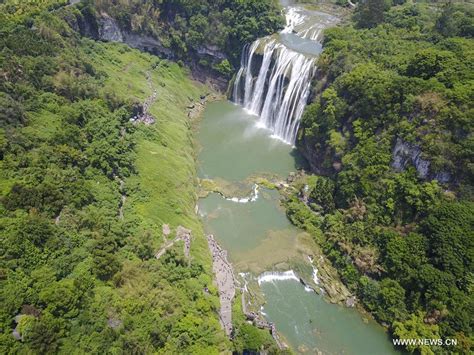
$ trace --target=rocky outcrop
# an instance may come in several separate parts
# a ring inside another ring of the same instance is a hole
[[[431,162],[423,157],[422,150],[418,145],[407,142],[398,137],[392,150],[392,158],[391,167],[397,172],[403,172],[411,165],[415,167],[419,178],[425,180],[436,180],[441,183],[449,183],[453,181],[453,176],[448,172],[444,171],[434,172],[431,166]],[[329,147],[323,144],[319,149],[314,149],[317,142],[303,135],[301,139],[298,143],[299,150],[308,162],[312,172],[319,175],[328,176],[334,175],[341,170],[342,164],[339,156]]]
[[[121,29],[117,21],[103,11],[97,21],[98,33],[97,38],[104,41],[115,42],[121,42],[126,44],[133,48],[141,50],[170,59],[174,59],[174,55],[172,50],[166,47],[157,39],[149,35],[141,33],[135,33]]]
[[[119,26],[115,20],[106,13],[101,13],[101,16],[99,20],[99,39],[106,41],[115,42],[123,42],[124,40],[122,32]]]
[[[191,230],[185,228],[179,225],[176,231],[176,240],[182,240],[184,243],[183,248],[183,252],[186,258],[190,258],[190,253],[191,241],[192,237]]]
[[[155,255],[155,259],[160,259],[166,252],[169,249],[178,241],[183,241],[184,245],[183,246],[183,252],[188,261],[190,256],[190,251],[192,236],[191,230],[185,228],[179,225],[176,230],[176,237],[172,240],[168,242],[163,246],[160,249]],[[165,223],[162,228],[163,232],[164,241],[167,242],[167,237],[170,232],[169,226]]]
[[[228,57],[216,46],[209,45],[205,45],[197,48],[196,52],[200,55],[204,55],[219,59],[225,59]]]
[[[417,146],[406,142],[399,138],[397,138],[392,154],[392,166],[396,171],[400,172],[405,170],[410,163],[414,165],[417,171],[420,178],[424,179],[428,178],[430,162],[426,160],[421,157],[421,149]]]
[[[392,166],[394,170],[400,172],[405,170],[410,164],[414,166],[418,174],[421,179],[429,180],[434,179],[442,183],[447,183],[451,181],[451,175],[447,172],[442,171],[442,172],[433,173],[430,169],[431,162],[422,158],[422,152],[419,146],[407,142],[398,137],[392,152]]]
[[[151,125],[156,121],[154,116],[150,113],[150,109],[156,101],[158,97],[158,91],[154,86],[152,81],[151,74],[148,70],[146,73],[146,79],[149,87],[151,91],[151,95],[147,97],[142,105],[136,106],[134,114],[130,121],[134,123],[142,123],[146,125]]]
[[[123,42],[133,48],[148,52],[157,55],[162,56],[168,59],[174,59],[174,55],[172,50],[166,47],[157,39],[151,36],[145,34],[141,34],[128,32],[123,32]]]
[[[170,234],[171,232],[170,226],[167,224],[163,224],[162,226],[162,230],[163,238],[166,240]]]

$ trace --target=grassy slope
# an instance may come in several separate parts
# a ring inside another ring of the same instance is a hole
[[[120,97],[133,98],[142,103],[151,93],[151,88],[147,85],[146,72],[150,72],[153,84],[158,92],[158,98],[150,111],[158,121],[152,126],[138,125],[136,133],[137,143],[137,166],[138,174],[128,179],[125,185],[138,187],[137,191],[130,191],[125,210],[133,208],[141,217],[143,221],[157,231],[156,235],[161,235],[161,225],[167,222],[172,228],[182,225],[193,230],[199,246],[205,245],[201,225],[194,211],[197,196],[196,191],[196,176],[193,146],[189,120],[186,114],[186,106],[208,90],[205,86],[190,80],[178,65],[164,61],[144,53],[140,53],[117,44],[104,44],[105,52],[94,57],[94,64],[109,75],[105,82],[106,90],[111,90]],[[203,253],[197,250],[196,257],[210,265],[210,257],[207,252]]]
[[[190,80],[183,69],[176,65],[145,53],[138,52],[120,44],[99,44],[91,42],[90,46],[94,49],[93,61],[96,68],[107,73],[104,89],[120,97],[143,102],[152,92],[146,78],[149,71],[153,87],[158,91],[158,98],[150,110],[157,122],[150,126],[139,124],[135,133],[137,145],[136,150],[137,155],[136,160],[137,173],[125,181],[128,196],[125,205],[125,218],[130,214],[139,216],[141,226],[147,230],[155,241],[154,245],[162,245],[162,224],[167,223],[173,229],[180,225],[191,229],[194,237],[191,247],[191,257],[205,267],[206,275],[199,281],[203,284],[210,284],[211,276],[211,260],[201,223],[194,211],[197,197],[196,189],[197,183],[191,125],[185,107],[210,90],[205,86]],[[221,351],[230,346],[227,340],[219,334]],[[209,319],[213,326],[217,326],[217,315],[211,311]],[[217,296],[212,301],[217,304]]]

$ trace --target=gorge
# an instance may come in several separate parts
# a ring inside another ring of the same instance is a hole
[[[338,18],[325,13],[308,10],[301,6],[286,6],[287,26],[278,34],[259,39],[243,49],[241,65],[231,86],[232,103],[221,101],[210,103],[204,112],[198,135],[200,150],[198,157],[200,177],[226,186],[235,192],[241,191],[238,197],[211,193],[199,201],[198,212],[204,223],[206,232],[212,235],[227,252],[230,261],[240,276],[237,284],[242,296],[244,309],[250,308],[261,317],[260,323],[266,320],[274,324],[282,342],[296,352],[361,354],[374,352],[387,354],[395,352],[385,332],[372,320],[364,319],[355,309],[329,303],[325,298],[324,287],[331,288],[333,282],[326,269],[330,265],[307,234],[290,224],[282,208],[279,192],[254,183],[262,176],[274,181],[284,181],[289,174],[305,164],[293,147],[303,111],[306,105],[317,58],[321,51],[320,35],[322,28],[337,24]],[[343,287],[331,295],[344,304],[352,295]],[[317,274],[319,265],[325,265],[322,276]],[[305,280],[305,286],[299,281],[302,276]],[[319,285],[320,279],[324,280],[325,286]],[[257,185],[259,193],[252,193]],[[240,302],[237,295],[233,303]]]
[[[393,354],[401,351],[426,354],[473,353],[474,207],[473,120],[474,104],[474,5],[467,2],[352,0],[2,0],[0,12],[0,353],[11,354],[290,354]]]

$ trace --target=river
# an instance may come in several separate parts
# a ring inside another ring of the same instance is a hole
[[[371,320],[367,320],[355,309],[329,303],[321,296],[299,282],[299,277],[289,268],[296,263],[305,263],[308,268],[313,267],[307,256],[314,256],[317,247],[309,235],[290,224],[280,203],[279,193],[260,186],[256,187],[251,177],[266,174],[278,175],[282,180],[304,164],[293,145],[301,114],[301,103],[305,104],[314,67],[314,60],[321,51],[320,36],[321,30],[335,19],[331,16],[315,12],[307,12],[301,8],[289,6],[286,10],[289,26],[280,34],[260,40],[248,47],[244,53],[240,73],[240,83],[234,84],[233,102],[221,101],[210,103],[204,112],[197,137],[201,147],[199,154],[199,174],[201,178],[222,180],[247,192],[248,197],[234,198],[213,193],[199,200],[199,213],[202,218],[207,233],[213,234],[222,247],[228,251],[229,257],[237,273],[247,273],[259,287],[265,302],[261,310],[264,317],[273,322],[286,343],[296,352],[305,353],[342,354],[395,354],[396,352],[383,328]],[[307,78],[302,79],[297,77],[298,72]],[[255,68],[249,62],[252,55]],[[295,68],[295,60],[300,67]],[[283,74],[278,77],[278,69]]]

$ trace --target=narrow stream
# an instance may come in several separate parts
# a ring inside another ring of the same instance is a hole
[[[230,200],[218,194],[211,194],[199,201],[199,212],[207,232],[212,234],[223,248],[227,250],[236,273],[246,272],[259,280],[258,284],[266,301],[261,313],[270,321],[274,322],[279,332],[291,348],[298,353],[346,354],[396,354],[391,342],[381,326],[372,321],[365,321],[360,313],[353,309],[328,303],[323,297],[304,287],[293,273],[267,273],[273,270],[275,265],[290,267],[292,260],[309,263],[308,256],[312,254],[314,243],[309,235],[291,225],[279,201],[279,193],[260,186],[252,198]],[[300,97],[308,87],[309,82],[294,82],[295,91],[288,93],[288,86],[292,79],[285,74],[281,79],[274,76],[278,66],[278,54],[286,53],[294,59],[300,52],[292,53],[296,47],[305,48],[304,56],[320,54],[319,34],[332,16],[311,12],[309,17],[304,17],[304,11],[287,7],[286,12],[292,11],[293,30],[284,29],[278,43],[284,46],[284,50],[277,53],[263,70],[253,69],[256,76],[246,80],[245,69],[241,71],[241,85],[247,85],[246,89],[240,88],[237,96],[239,105],[226,101],[212,102],[205,110],[198,134],[201,149],[198,157],[200,178],[221,179],[252,191],[254,184],[247,179],[253,176],[264,174],[278,175],[283,180],[292,172],[302,166],[302,162],[292,144],[293,135],[298,126]],[[264,120],[260,114],[268,99],[272,105]],[[279,88],[272,93],[269,83],[273,79],[280,84]],[[291,107],[286,113],[279,112],[277,104]],[[261,66],[266,66],[261,54],[255,61]],[[258,85],[258,74],[266,76]],[[312,41],[317,48],[311,49],[308,41]],[[303,27],[305,18],[313,19]],[[257,100],[251,98],[256,94],[262,96]],[[267,44],[270,39],[257,40]],[[272,98],[267,95],[279,95],[278,99]],[[248,60],[243,59],[243,66],[248,65]],[[286,46],[287,41],[295,46]]]

